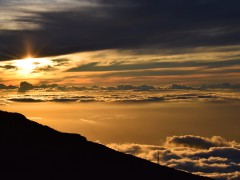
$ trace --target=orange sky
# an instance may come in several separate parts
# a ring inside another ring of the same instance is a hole
[[[238,78],[240,74],[240,64],[238,60],[239,52],[239,47],[232,47],[233,50],[226,52],[222,52],[220,48],[208,48],[199,50],[197,49],[191,53],[171,54],[158,53],[148,54],[140,54],[129,51],[124,51],[112,50],[88,52],[78,53],[61,56],[39,58],[29,57],[25,59],[18,60],[4,61],[0,62],[0,69],[2,69],[0,73],[1,81],[6,84],[18,85],[22,81],[27,81],[34,84],[49,83],[54,83],[70,85],[74,85],[78,84],[83,85],[93,85],[130,84],[149,84],[162,85],[174,83],[187,84],[220,83],[226,82],[233,83],[239,83],[240,81]]]

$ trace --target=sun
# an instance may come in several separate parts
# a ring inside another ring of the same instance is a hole
[[[17,67],[18,73],[18,74],[23,75],[29,75],[35,73],[35,74],[38,73],[38,69],[48,66],[50,66],[52,63],[52,61],[46,58],[35,58],[29,57],[24,59],[18,60],[14,60],[16,61],[12,64]]]
[[[17,60],[14,65],[18,68],[18,70],[22,72],[24,74],[28,74],[30,73],[35,69],[36,65],[34,63],[34,58],[28,58],[21,60]]]

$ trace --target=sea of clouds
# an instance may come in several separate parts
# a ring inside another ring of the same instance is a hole
[[[162,165],[193,173],[196,174],[209,177],[220,180],[227,179],[236,180],[240,179],[240,143],[233,141],[229,141],[219,136],[207,137],[203,137],[191,135],[186,135],[182,136],[175,136],[167,137],[165,141],[159,146],[154,145],[138,144],[133,144],[129,143],[125,144],[115,144],[117,143],[108,144],[107,146],[113,149],[149,160],[156,163],[159,155],[159,163]]]
[[[235,83],[235,85],[227,83],[211,85],[198,85],[194,87],[176,84],[165,87],[154,86],[148,85],[140,85],[136,86],[130,85],[102,86],[92,86],[88,87],[72,86],[62,86],[55,84],[51,84],[33,85],[27,82],[22,82],[19,87],[15,86],[0,84],[0,104],[5,104],[8,102],[74,102],[120,102],[125,103],[170,102],[213,102],[217,103],[230,102],[236,101],[239,102],[240,98],[239,94],[240,92],[240,85]]]

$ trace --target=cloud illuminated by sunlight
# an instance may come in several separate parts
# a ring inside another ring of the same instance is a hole
[[[18,74],[21,75],[30,75],[35,70],[41,68],[47,67],[52,65],[52,61],[46,58],[32,58],[31,57],[21,60],[15,60],[13,64],[13,65],[17,67],[18,71]]]

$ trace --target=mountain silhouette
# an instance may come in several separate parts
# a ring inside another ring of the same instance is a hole
[[[118,179],[137,179],[150,180],[154,179],[159,180],[210,180],[210,178],[195,175],[185,172],[162,166],[140,158],[113,150],[103,145],[89,141],[84,137],[78,134],[63,133],[46,126],[37,123],[27,119],[26,117],[18,113],[12,113],[0,111],[0,165],[1,179],[24,179],[39,180],[37,179],[48,180],[63,180],[82,179],[86,180],[97,179],[103,180]]]

